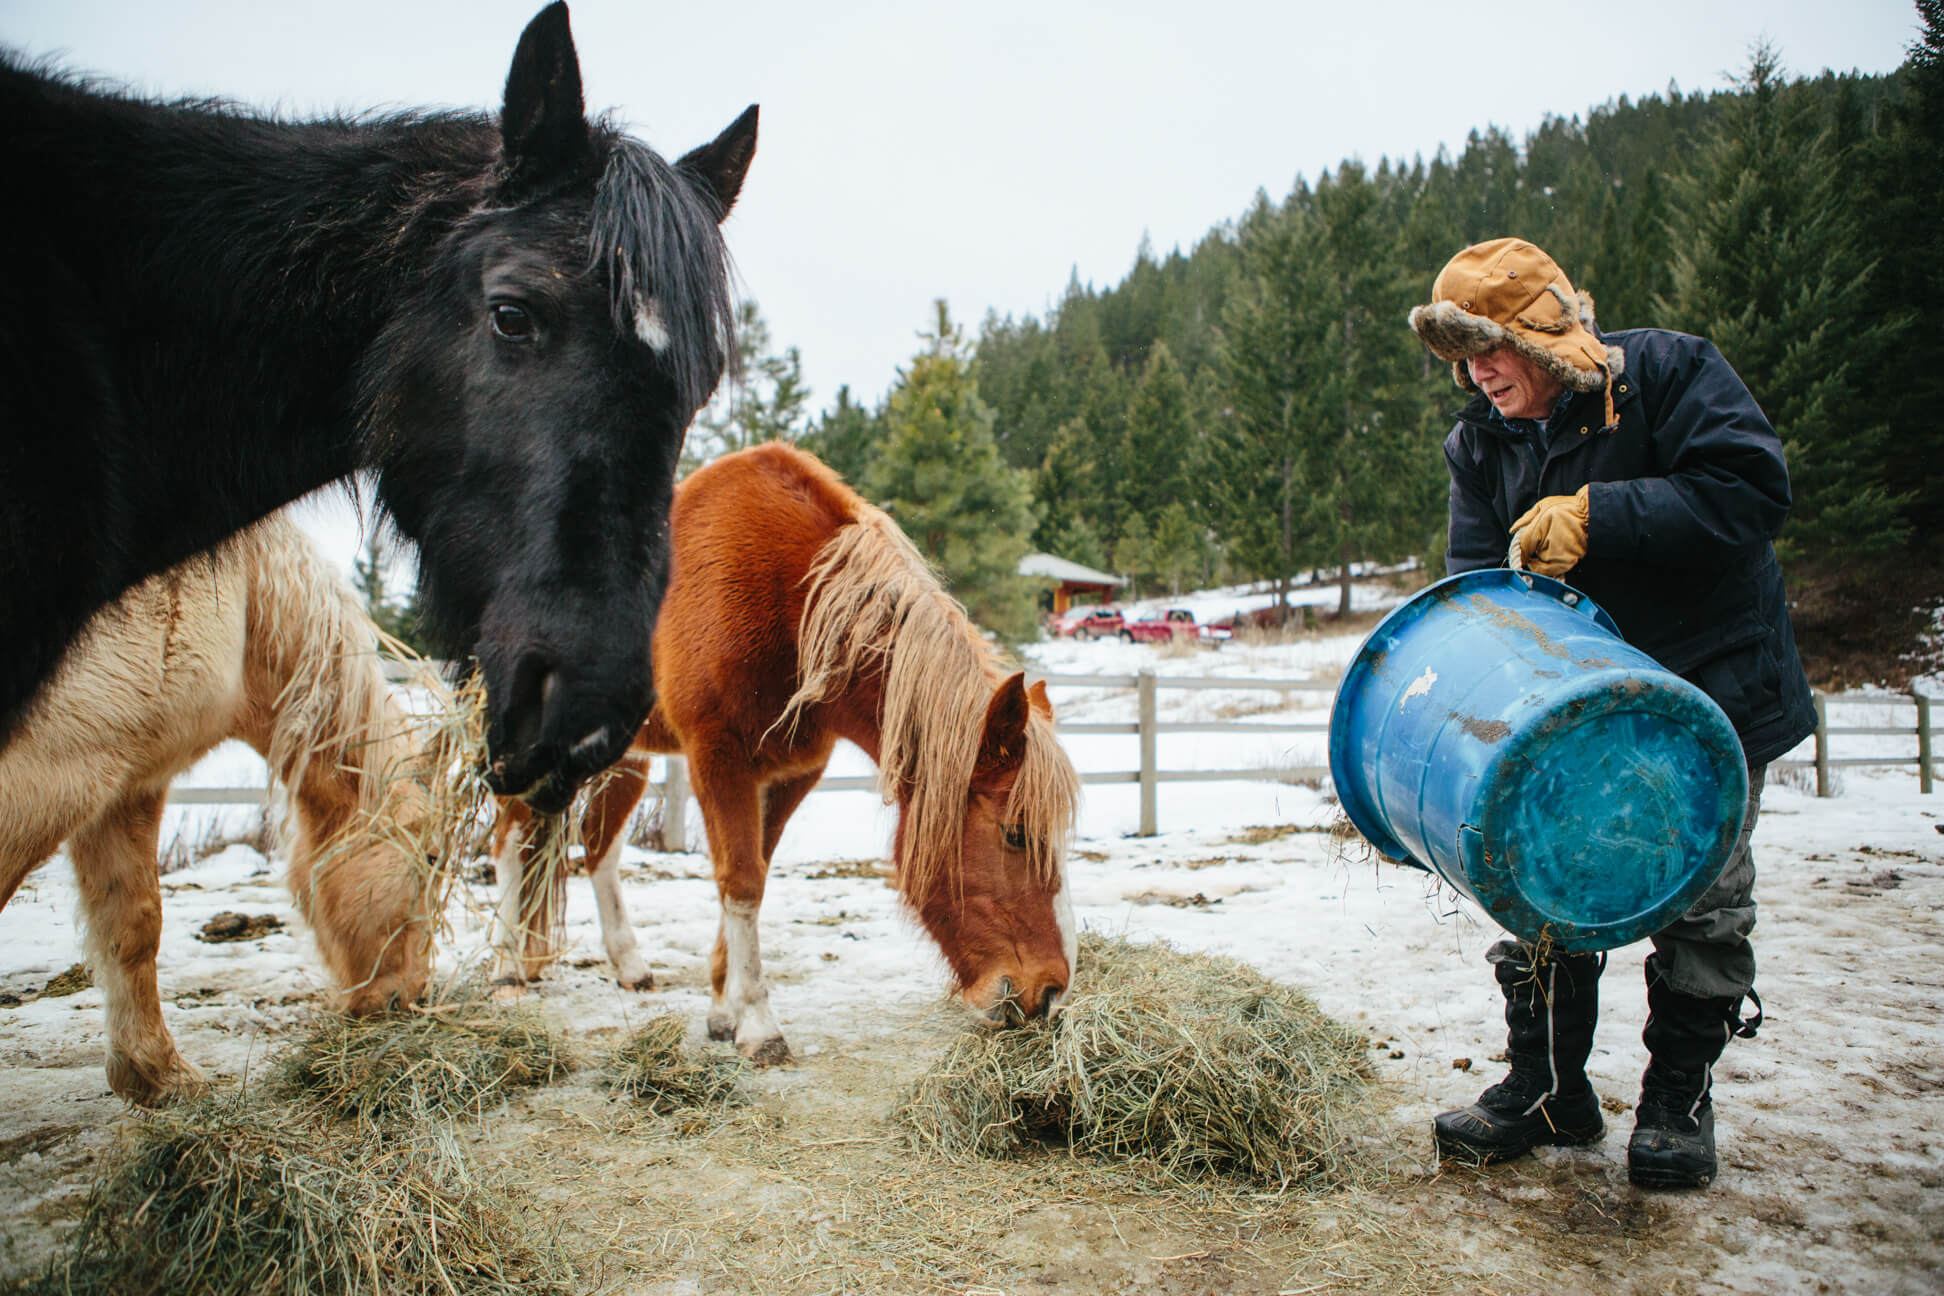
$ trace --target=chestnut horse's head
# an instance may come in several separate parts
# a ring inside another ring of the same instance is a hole
[[[991,692],[955,841],[932,853],[906,835],[914,816],[901,816],[898,845],[899,877],[909,903],[946,958],[963,1001],[991,1025],[1012,1025],[1053,1014],[1070,988],[1076,967],[1077,939],[1065,868],[1065,847],[1074,819],[1079,780],[1052,732],[1052,711],[1042,682],[1028,690],[1016,672]]]

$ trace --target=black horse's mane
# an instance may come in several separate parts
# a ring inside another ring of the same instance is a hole
[[[727,252],[718,230],[722,215],[703,178],[685,175],[638,140],[615,133],[593,205],[590,233],[590,268],[608,262],[615,328],[632,333],[636,300],[654,297],[670,338],[664,358],[685,407],[700,409],[727,368],[735,364],[735,312]]]
[[[704,177],[688,174],[606,119],[590,122],[590,148],[607,148],[590,215],[589,270],[609,272],[614,326],[623,337],[635,334],[635,301],[653,296],[670,340],[661,357],[685,406],[700,409],[723,374],[736,366],[735,309],[729,260],[719,229],[722,213]],[[277,149],[278,132],[293,130],[379,146],[404,170],[411,217],[394,232],[399,244],[410,242],[428,218],[435,226],[461,218],[464,205],[489,201],[493,169],[466,173],[464,159],[497,139],[495,118],[470,109],[392,108],[299,117],[221,97],[147,98],[112,80],[62,68],[53,60],[0,46],[0,67],[32,76],[62,89],[125,105],[131,110],[162,109],[150,127],[164,133],[197,133],[201,122],[221,121],[228,132],[260,130],[266,146]],[[231,248],[230,256],[247,257],[249,252]]]

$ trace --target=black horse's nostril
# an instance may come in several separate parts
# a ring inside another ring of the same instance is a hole
[[[526,654],[516,665],[503,710],[501,731],[504,741],[504,747],[499,759],[510,756],[517,760],[538,745],[545,730],[547,713],[559,695],[562,686],[559,673],[547,659],[535,654]]]

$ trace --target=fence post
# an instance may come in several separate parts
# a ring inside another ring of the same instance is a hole
[[[686,813],[689,795],[685,758],[681,755],[671,754],[666,757],[666,774],[663,787],[662,846],[665,851],[682,852],[687,851]]]
[[[1827,718],[1826,696],[1818,691],[1813,697],[1816,724],[1814,737],[1815,741],[1815,761],[1817,796],[1821,798],[1830,796],[1829,781]]]
[[[1151,836],[1157,833],[1156,780],[1156,679],[1152,668],[1144,668],[1138,673],[1137,684],[1140,763],[1139,774],[1140,796],[1140,836]]]
[[[1931,713],[1929,696],[1913,689],[1917,712],[1920,794],[1929,795],[1933,790]]]

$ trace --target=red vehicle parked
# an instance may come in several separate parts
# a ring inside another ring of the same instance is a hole
[[[1074,609],[1057,623],[1057,632],[1081,640],[1115,637],[1122,634],[1124,621],[1121,611],[1115,606]]]
[[[1231,637],[1230,632],[1216,627],[1199,625],[1190,609],[1172,608],[1166,610],[1157,617],[1138,618],[1124,621],[1121,637],[1130,641],[1157,643],[1194,639],[1214,647]]]

